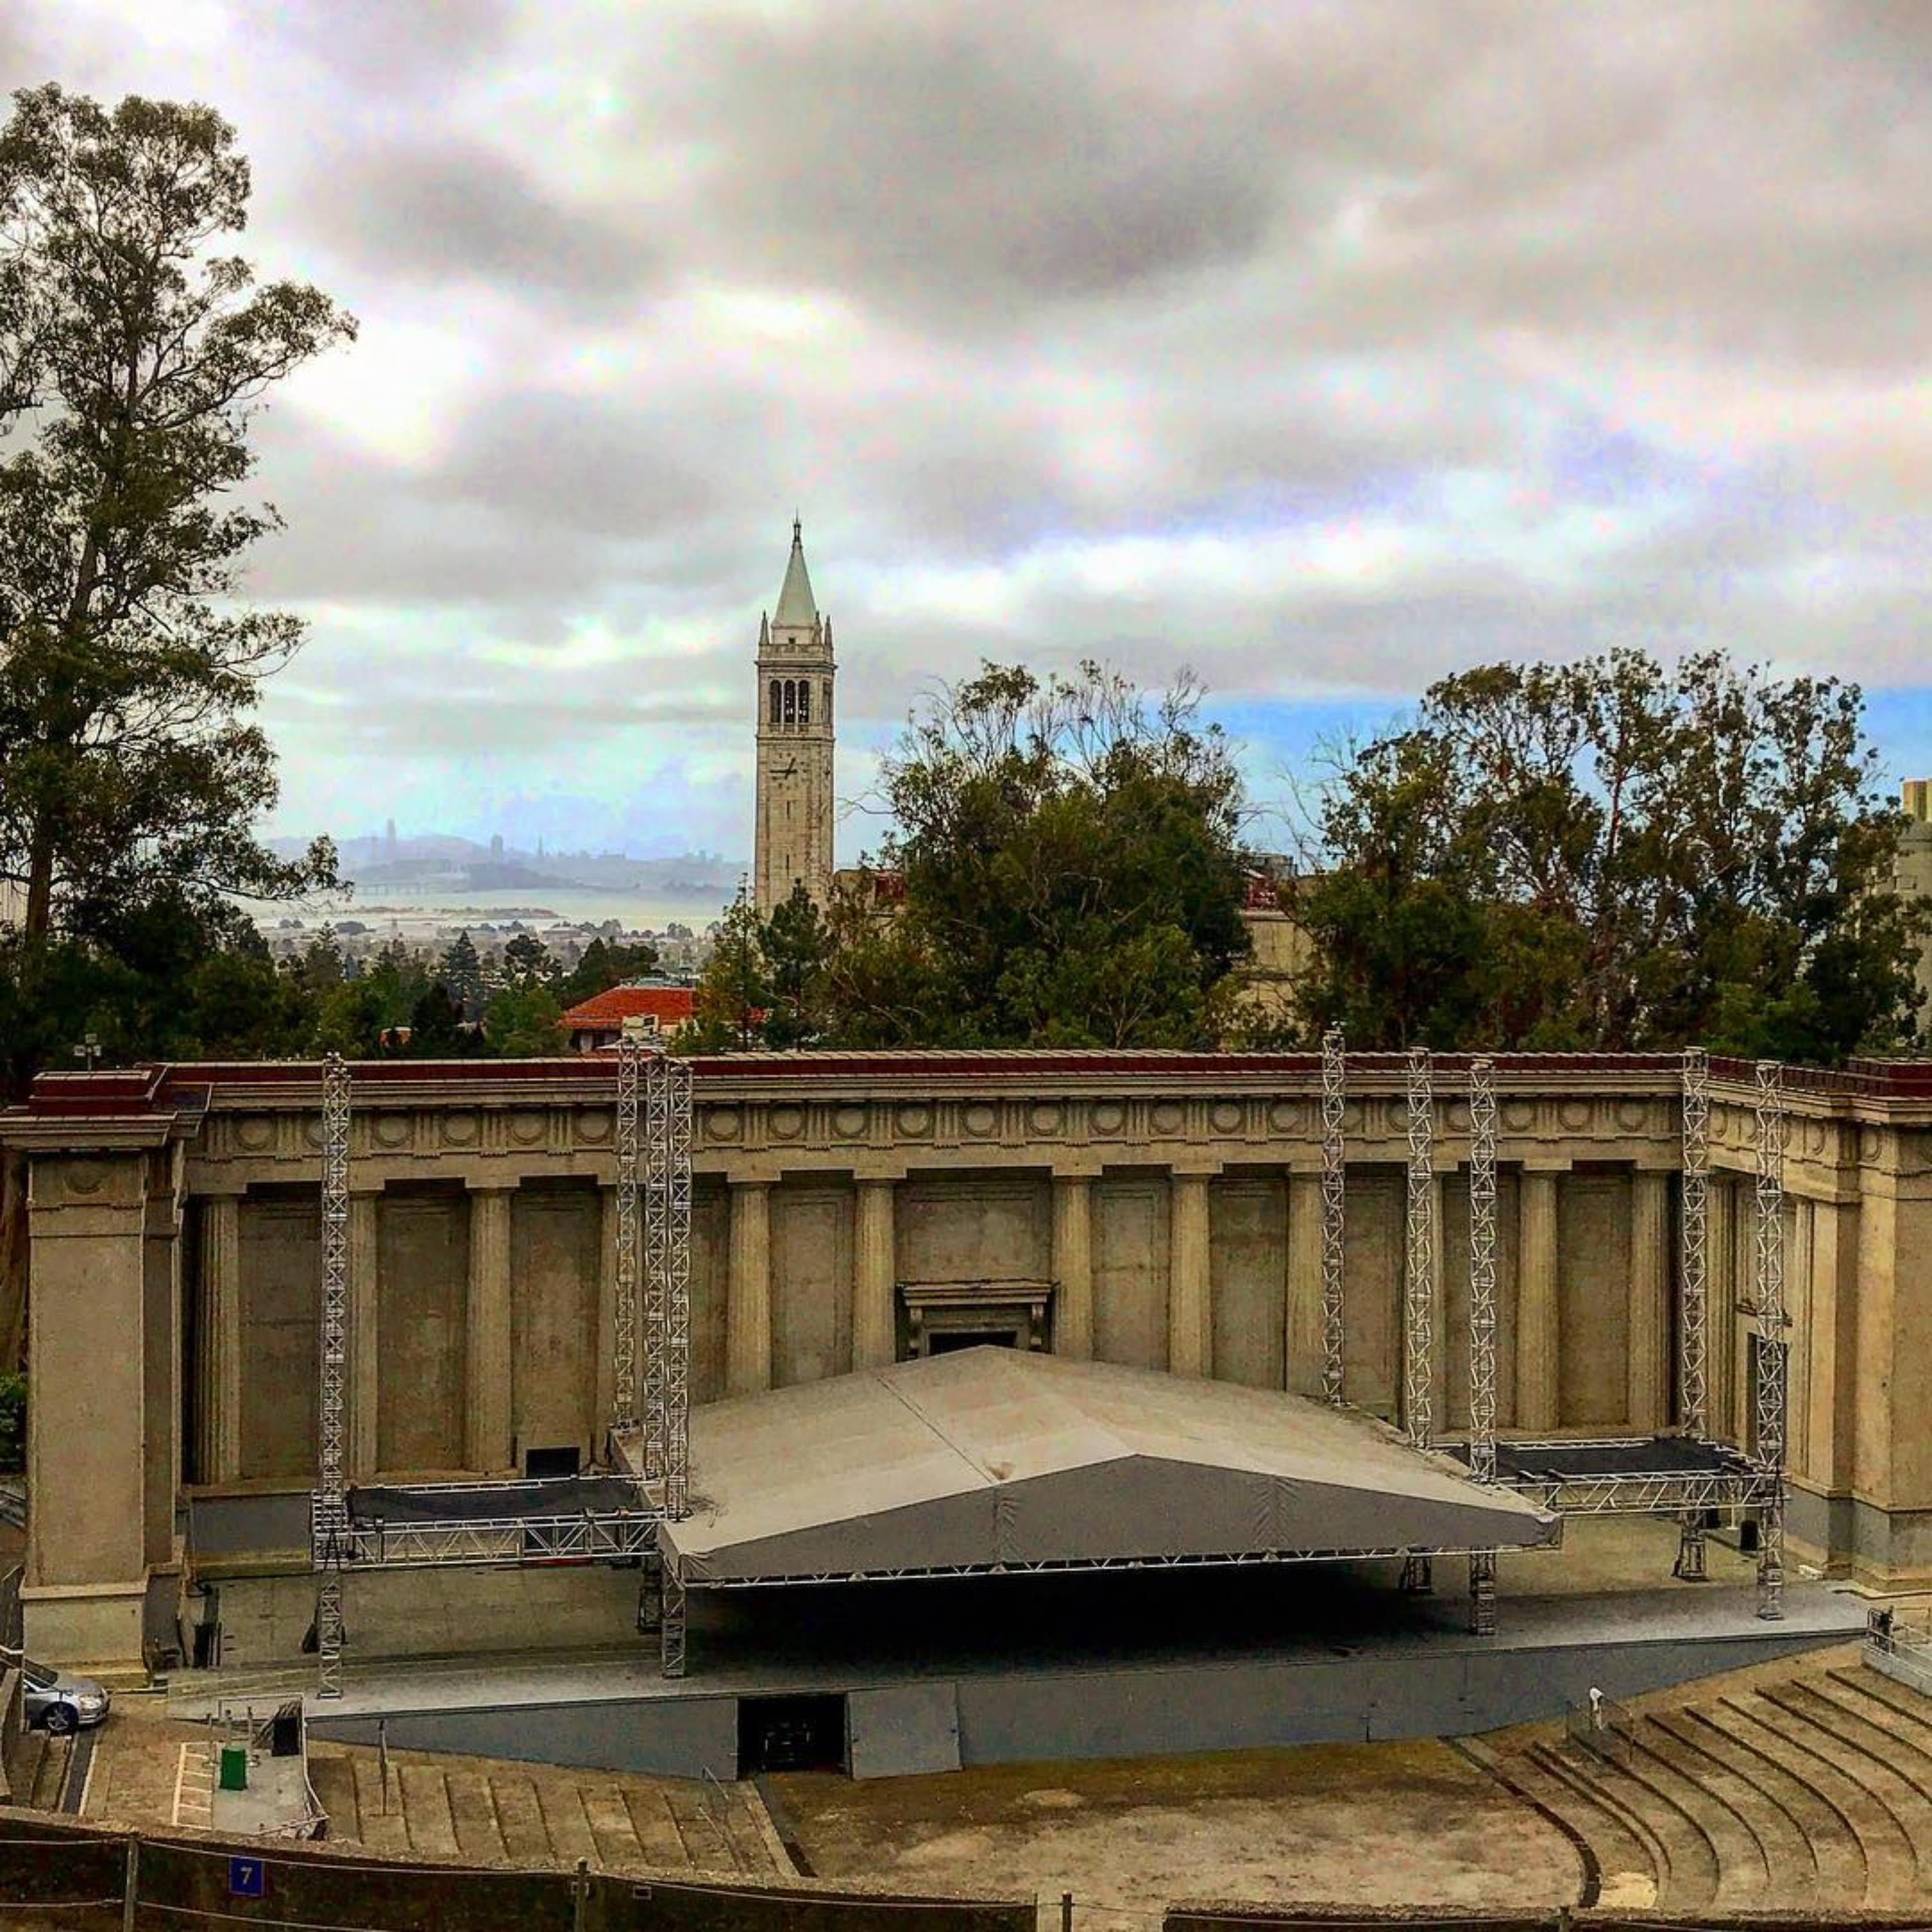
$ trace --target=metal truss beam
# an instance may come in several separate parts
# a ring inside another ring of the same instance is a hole
[[[1708,1153],[1708,1058],[1703,1048],[1686,1049],[1682,1069],[1682,1160],[1680,1213],[1679,1382],[1681,1424],[1685,1435],[1696,1440],[1706,1429]]]
[[[533,1563],[606,1561],[638,1557],[656,1548],[656,1513],[616,1514],[594,1512],[556,1516],[355,1522],[344,1532],[342,1545],[346,1561],[357,1568],[506,1567]]]
[[[349,1138],[351,1123],[351,1090],[347,1066],[340,1055],[330,1054],[322,1066],[322,1149],[317,1486],[311,1504],[311,1561],[317,1579],[315,1611],[318,1696],[331,1699],[341,1696],[344,1614],[340,1567],[347,1516],[344,1461],[346,1369],[348,1314]]]
[[[704,1589],[740,1590],[812,1584],[835,1584],[991,1575],[1094,1574],[1104,1572],[1265,1568],[1289,1564],[1394,1561],[1426,1567],[1436,1557],[1474,1556],[1475,1547],[1464,1544],[1427,1546],[1383,1546],[1364,1549],[1300,1548],[1220,1554],[1042,1561],[1011,1561],[1000,1564],[908,1568],[880,1570],[796,1573],[706,1581]]]
[[[1408,1056],[1406,1082],[1408,1172],[1404,1286],[1404,1424],[1410,1442],[1418,1448],[1428,1448],[1433,1435],[1432,1395],[1435,1281],[1432,1061],[1426,1049],[1414,1049]]]
[[[665,1562],[662,1572],[662,1606],[659,1625],[661,1675],[668,1678],[681,1678],[686,1672],[688,1604],[686,1586],[675,1562]]]
[[[666,1260],[664,1356],[661,1382],[664,1452],[664,1511],[675,1521],[689,1514],[689,1464],[691,1309],[690,1298],[694,1115],[692,1067],[688,1060],[676,1059],[665,1063]]]
[[[1322,1394],[1329,1404],[1339,1406],[1343,1402],[1345,1336],[1344,1262],[1346,1221],[1346,1058],[1344,1036],[1339,1028],[1330,1028],[1322,1039],[1322,1292],[1323,1348]]]
[[[1755,1459],[1771,1490],[1760,1512],[1758,1615],[1769,1621],[1783,1617],[1788,1325],[1784,1291],[1784,1169],[1786,1125],[1780,1066],[1772,1060],[1761,1060],[1756,1064],[1756,1162],[1754,1306],[1757,1325]]]

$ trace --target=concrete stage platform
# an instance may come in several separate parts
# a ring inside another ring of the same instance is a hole
[[[691,1678],[664,1680],[651,1649],[496,1660],[347,1660],[346,1696],[310,1710],[315,1736],[372,1743],[382,1720],[391,1746],[688,1776],[751,1772],[760,1719],[809,1698],[813,1722],[846,1738],[851,1768],[862,1774],[980,1764],[1471,1733],[1559,1712],[1595,1686],[1621,1697],[1846,1640],[1863,1630],[1864,1600],[1847,1590],[1794,1580],[1782,1623],[1761,1622],[1737,1558],[1714,1550],[1726,1581],[1592,1589],[1588,1571],[1519,1575],[1505,1593],[1498,1636],[1468,1634],[1461,1562],[1439,1561],[1433,1597],[1402,1597],[1392,1565],[968,1580],[748,1592],[694,1603]],[[191,1715],[192,1688],[185,1684],[170,1706]],[[1649,1524],[1661,1550],[1671,1526]]]

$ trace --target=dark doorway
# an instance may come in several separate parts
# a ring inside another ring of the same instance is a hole
[[[1013,1329],[979,1330],[933,1329],[928,1334],[928,1354],[936,1355],[986,1345],[1011,1348],[1018,1346],[1018,1336]]]
[[[742,1779],[769,1772],[812,1770],[844,1770],[846,1756],[846,1706],[842,1694],[742,1697],[738,1702],[739,1776]]]
[[[578,1445],[528,1449],[525,1459],[526,1478],[534,1480],[573,1478],[580,1473],[580,1451]]]

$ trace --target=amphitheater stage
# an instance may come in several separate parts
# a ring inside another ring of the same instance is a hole
[[[1864,1600],[1820,1582],[1793,1582],[1781,1623],[1757,1619],[1748,1564],[1714,1546],[1712,1583],[1598,1589],[1598,1575],[1668,1562],[1674,1526],[1628,1522],[1592,1526],[1570,1550],[1504,1556],[1501,1635],[1468,1635],[1462,1562],[1438,1559],[1433,1595],[1403,1596],[1391,1564],[965,1579],[694,1595],[692,1640],[705,1658],[701,1678],[664,1680],[650,1649],[482,1662],[358,1659],[358,1623],[377,1642],[370,1586],[401,1579],[351,1579],[346,1695],[311,1711],[316,1736],[372,1743],[380,1723],[390,1746],[720,1779],[780,1767],[774,1750],[868,1776],[994,1763],[1474,1733],[1560,1712],[1596,1687],[1618,1698],[1852,1638],[1864,1628]],[[1616,1559],[1592,1568],[1592,1546]]]

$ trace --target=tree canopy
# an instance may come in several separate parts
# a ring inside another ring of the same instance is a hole
[[[1566,665],[1496,664],[1456,674],[1429,689],[1415,721],[1356,753],[1328,791],[1321,815],[1322,870],[1295,896],[1316,956],[1298,991],[1306,1030],[1339,1022],[1355,1045],[1628,1050],[1700,1042],[1721,1050],[1829,1063],[1908,1042],[1914,1027],[1913,958],[1924,916],[1892,889],[1901,820],[1877,791],[1876,754],[1864,743],[1859,690],[1828,678],[1777,679],[1710,652],[1668,669],[1643,652],[1622,650]]]
[[[1243,790],[1220,728],[1200,722],[1198,689],[1189,680],[1151,702],[1121,676],[1088,663],[1071,679],[990,664],[917,713],[883,766],[881,786],[895,825],[878,862],[895,885],[889,909],[863,894],[832,909],[831,941],[812,976],[826,1037],[850,1045],[1212,1046],[1226,1024],[1230,972],[1248,949],[1240,918],[1244,868],[1238,846]]]

